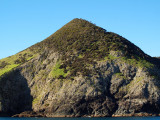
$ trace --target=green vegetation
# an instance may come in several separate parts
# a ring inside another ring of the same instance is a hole
[[[124,75],[120,72],[118,73],[113,74],[117,76],[120,77],[124,77]]]
[[[35,105],[38,104],[42,98],[42,94],[39,94],[40,95],[33,99],[33,101],[32,101],[32,105]],[[38,93],[37,93],[38,94]]]
[[[10,64],[4,61],[2,61],[0,65],[0,69],[1,69],[7,66],[8,65]]]
[[[118,57],[116,57],[112,55],[109,54],[108,56],[104,57],[104,59],[100,61],[106,61],[119,59],[120,61],[118,62],[126,63],[136,67],[141,67],[150,68],[154,67],[154,64],[148,61],[143,58],[141,58],[137,56],[133,58],[128,58],[127,56],[123,57],[122,56]]]
[[[141,76],[139,79],[136,79],[130,82],[130,83],[126,86],[129,90],[131,86],[132,88],[134,85],[138,85],[138,83],[142,80],[143,80]]]
[[[79,55],[78,58],[83,58],[85,56],[83,55]]]
[[[115,73],[116,76],[123,76],[123,75],[120,71],[119,73]]]
[[[143,75],[142,77],[140,77],[131,81],[128,85],[127,83],[127,86],[122,86],[119,90],[120,92],[124,91],[122,92],[131,92],[129,91],[133,88],[131,87],[134,87],[135,85],[138,86],[142,87],[140,86],[144,84],[142,83],[144,79]]]
[[[117,76],[116,77],[120,78],[128,80],[127,79],[126,75],[125,77],[121,72],[113,74]]]
[[[20,65],[28,61],[34,57],[35,57],[36,54],[33,54],[31,51],[27,49],[28,50],[25,50],[14,55],[0,60],[0,76],[1,76],[6,73],[10,71]]]
[[[61,64],[61,63],[62,62],[58,61],[53,68],[52,72],[51,70],[52,76],[54,78],[65,78],[69,73],[70,72],[66,72],[66,74],[64,68],[60,68]]]
[[[11,64],[13,65],[9,65],[3,69],[0,69],[0,76],[8,72],[19,65],[20,64]]]
[[[33,105],[37,104],[39,102],[38,98],[34,98],[36,99],[33,99],[32,104]]]
[[[134,58],[130,59],[125,58],[127,57],[122,57],[122,60],[127,63],[131,65],[139,67],[151,68],[155,65],[153,64],[152,63],[147,61],[148,60],[142,59],[144,58],[137,57],[137,59]]]

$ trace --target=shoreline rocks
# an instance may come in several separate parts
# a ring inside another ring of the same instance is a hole
[[[141,117],[156,116],[160,116],[160,114],[145,113],[140,113],[130,114],[116,115],[113,114],[112,116],[96,115],[85,115],[81,116],[71,115],[52,115],[54,114],[47,115],[43,113],[36,112],[30,111],[26,111],[19,114],[16,114],[10,117],[44,117],[48,118],[46,117],[55,118],[66,118],[64,117],[68,118],[72,118],[83,117],[81,118],[85,117],[83,118],[92,117],[96,117],[94,118],[99,117]]]

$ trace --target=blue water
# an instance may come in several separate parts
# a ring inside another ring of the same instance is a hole
[[[4,117],[0,117],[0,120],[160,120],[160,117],[117,117],[109,118],[111,117],[101,118],[14,118]]]

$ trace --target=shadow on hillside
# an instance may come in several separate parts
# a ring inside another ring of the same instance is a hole
[[[151,60],[152,63],[158,65],[156,66],[160,68],[160,57],[158,58],[156,57],[152,57],[152,62]]]
[[[13,71],[9,73],[8,73],[1,78],[0,81],[0,90],[1,100],[0,98],[1,105],[0,116],[12,115],[20,113],[24,111],[31,111],[32,109],[32,105],[33,97],[31,96],[31,92],[27,82],[26,78],[23,77],[18,69]]]

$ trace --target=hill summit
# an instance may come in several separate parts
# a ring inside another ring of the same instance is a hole
[[[160,86],[159,82],[160,78],[160,60],[156,58],[153,58],[146,54],[139,48],[129,41],[116,33],[108,32],[104,29],[97,26],[85,20],[76,18],[71,21],[53,34],[41,42],[34,45],[25,50],[14,55],[0,60],[0,114],[4,115],[5,114],[12,115],[22,113],[19,115],[30,114],[38,114],[49,117],[67,117],[90,116],[96,117],[99,116],[119,116],[142,115],[151,115],[160,113]]]

